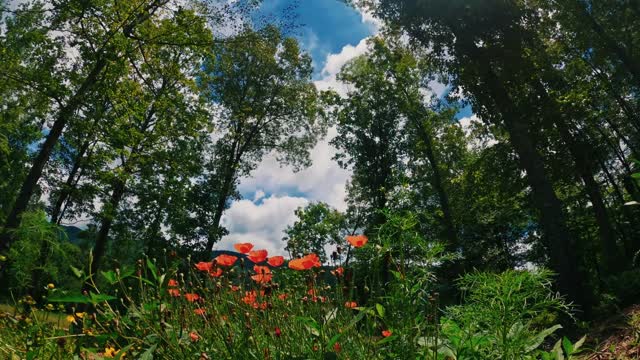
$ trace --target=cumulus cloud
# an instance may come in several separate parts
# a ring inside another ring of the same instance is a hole
[[[317,88],[321,90],[333,89],[341,95],[345,96],[349,89],[344,83],[339,82],[336,78],[337,75],[345,64],[354,58],[364,54],[369,50],[368,39],[370,38],[364,38],[355,46],[349,44],[343,47],[339,53],[333,54],[329,54],[326,59],[325,64],[321,72],[321,79],[315,82]]]
[[[235,201],[222,217],[222,225],[229,229],[229,234],[216,244],[216,250],[233,250],[233,244],[239,242],[252,242],[256,249],[267,249],[271,255],[287,255],[284,249],[285,244],[282,240],[284,228],[295,222],[294,210],[309,203],[304,197],[280,196],[272,195],[263,199],[261,203],[257,204],[250,200],[243,200]]]
[[[254,193],[257,189],[266,193],[279,195],[292,193],[299,194],[312,201],[323,201],[340,210],[344,210],[346,206],[344,199],[346,193],[345,186],[346,182],[351,176],[350,172],[340,168],[332,158],[337,150],[328,143],[336,134],[336,128],[331,128],[326,139],[319,142],[311,152],[312,166],[295,173],[288,167],[279,165],[274,154],[268,155],[249,178],[242,179],[239,189],[242,193]]]

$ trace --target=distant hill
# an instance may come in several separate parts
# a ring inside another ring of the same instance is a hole
[[[69,242],[70,242],[75,245],[79,245],[84,242],[84,239],[82,238],[82,234],[85,230],[75,226],[67,226],[63,225],[60,227],[62,227],[68,238]]]

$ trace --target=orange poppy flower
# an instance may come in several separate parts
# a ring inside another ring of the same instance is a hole
[[[231,266],[236,262],[237,258],[238,257],[230,255],[224,254],[218,255],[215,259],[218,265],[223,266]]]
[[[345,303],[345,307],[350,308],[348,309],[353,309],[357,307],[358,306],[356,302],[352,301],[349,301]]]
[[[194,331],[193,331],[189,333],[190,338],[192,342],[197,342],[200,338],[200,336]]]
[[[272,280],[271,269],[267,266],[263,266],[255,265],[253,269],[258,274],[256,275],[250,276],[253,280],[259,283],[264,283],[268,282]]]
[[[289,261],[288,266],[290,268],[297,271],[306,270],[306,269],[303,263],[304,263],[304,261],[301,257],[301,259],[294,259]]]
[[[172,296],[175,297],[179,297],[180,295],[180,291],[177,289],[171,288],[173,289],[168,289],[168,293]]]
[[[387,337],[388,337],[392,335],[392,331],[390,330],[383,330],[382,332],[382,336],[386,338]]]
[[[280,267],[284,262],[284,257],[282,256],[274,256],[267,259],[268,264],[274,267]]]
[[[205,309],[199,308],[195,309],[194,308],[194,313],[199,316],[203,316],[205,313]]]
[[[248,259],[252,261],[254,263],[260,263],[264,261],[267,258],[268,254],[267,250],[256,250],[254,251],[250,251],[248,254]]]
[[[354,235],[350,236],[346,236],[346,240],[353,246],[357,248],[361,247],[367,244],[368,240],[367,236],[365,235]]]
[[[294,259],[289,261],[289,268],[296,270],[305,270],[309,269],[313,267],[320,267],[321,265],[319,258],[316,254],[309,254],[302,258],[298,259]]]
[[[214,270],[209,271],[209,275],[212,277],[219,277],[223,274],[223,270],[220,268],[216,268],[215,272]]]
[[[168,282],[168,286],[171,287],[177,287],[179,285],[177,281],[174,279],[170,279]]]
[[[195,265],[195,266],[198,270],[203,271],[211,271],[211,270],[213,267],[213,262],[200,262],[196,264]]]
[[[314,267],[320,267],[321,265],[320,259],[319,259],[318,255],[312,253],[302,258],[305,259],[305,267],[309,268]]]
[[[186,293],[185,295],[185,299],[190,302],[194,302],[200,299],[199,295],[194,293]]]
[[[278,297],[279,299],[284,301],[285,300],[287,299],[288,295],[289,294],[283,293],[281,294],[279,294]]]
[[[331,271],[332,274],[336,276],[342,276],[344,273],[344,268],[342,267],[337,267],[336,269]]]
[[[250,243],[236,243],[235,245],[234,243],[234,248],[239,252],[243,254],[245,254],[249,253],[252,249],[254,245]]]
[[[245,295],[242,299],[243,302],[249,305],[253,304],[256,301],[257,297],[256,292],[254,291],[247,291],[246,290]]]

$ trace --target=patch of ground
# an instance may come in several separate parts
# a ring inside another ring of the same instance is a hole
[[[595,350],[583,356],[582,360],[636,360],[640,359],[640,303],[627,308],[618,316],[611,318],[597,326],[594,329],[588,336],[588,347]]]

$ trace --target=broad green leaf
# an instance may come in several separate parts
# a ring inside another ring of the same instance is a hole
[[[88,297],[84,295],[80,294],[74,294],[70,295],[66,295],[56,296],[55,295],[49,298],[48,299],[49,302],[62,303],[77,303],[88,304],[90,301]]]
[[[154,263],[153,263],[148,257],[146,261],[147,265],[147,266],[151,272],[155,280],[158,280],[158,274],[157,269]]]
[[[108,271],[106,272],[102,271],[101,273],[106,280],[112,285],[116,284],[118,280],[117,279],[116,273],[113,271]]]

